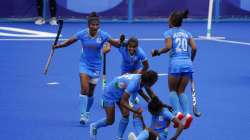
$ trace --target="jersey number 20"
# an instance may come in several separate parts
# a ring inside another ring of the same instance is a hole
[[[188,43],[187,44],[187,39],[185,38],[176,38],[175,41],[176,45],[177,43],[176,51],[178,52],[183,51],[181,52],[186,51],[187,51]]]

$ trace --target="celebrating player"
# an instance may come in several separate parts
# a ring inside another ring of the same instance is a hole
[[[109,42],[111,44],[115,46],[119,46],[120,42],[115,40],[111,38],[109,34],[100,29],[100,25],[99,16],[94,12],[93,12],[89,15],[88,20],[88,28],[85,29],[77,33],[72,37],[64,42],[63,44],[56,45],[55,44],[54,49],[66,47],[74,43],[79,40],[81,41],[82,45],[82,51],[80,61],[80,79],[81,83],[80,102],[80,123],[83,124],[87,123],[89,120],[90,110],[92,105],[94,101],[94,95],[93,97],[95,87],[100,76],[102,60],[101,62],[101,56],[102,48],[104,53],[106,53],[110,50],[110,46],[104,45],[105,42]],[[107,46],[105,47],[102,46]]]
[[[171,50],[170,55],[170,59],[168,79],[168,83],[170,94],[170,102],[174,109],[174,112],[181,121],[185,116],[186,121],[185,122],[185,128],[189,127],[192,121],[192,117],[190,113],[189,104],[187,96],[184,92],[186,87],[188,83],[192,77],[193,70],[192,65],[192,61],[193,63],[196,53],[196,46],[191,34],[185,30],[181,28],[182,22],[184,18],[187,18],[188,14],[188,10],[182,12],[176,11],[172,13],[169,18],[169,30],[164,33],[165,41],[165,47],[158,50],[152,50],[152,56],[158,56]],[[191,57],[189,52],[190,46],[192,50],[191,53]],[[180,112],[182,107],[183,113]]]

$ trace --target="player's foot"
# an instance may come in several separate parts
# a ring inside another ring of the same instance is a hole
[[[192,115],[188,114],[186,116],[186,120],[184,125],[184,129],[185,129],[189,128],[191,124],[193,119]]]
[[[85,124],[89,122],[89,117],[90,113],[89,112],[85,112],[87,113],[81,115],[80,120],[80,124]]]
[[[184,115],[180,112],[179,111],[176,115],[177,118],[181,121],[184,117]],[[174,123],[174,128],[177,128],[178,126],[178,124],[176,123]]]
[[[130,132],[128,136],[128,140],[137,140],[137,138],[135,134],[133,133],[135,132]]]
[[[96,140],[97,130],[97,129],[92,122],[90,125],[90,136],[91,140]]]
[[[42,25],[45,24],[45,19],[41,17],[38,17],[35,21],[34,23],[38,25]]]
[[[51,18],[49,23],[51,24],[49,25],[58,25],[57,22],[57,21],[56,17],[53,17]]]

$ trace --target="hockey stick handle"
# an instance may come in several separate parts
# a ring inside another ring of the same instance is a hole
[[[106,85],[106,55],[104,52],[103,57],[103,70],[102,79],[102,83],[103,89]]]
[[[59,26],[55,40],[52,47],[51,46],[51,50],[47,60],[47,62],[44,69],[44,74],[47,75],[49,66],[51,62],[53,54],[54,54],[54,51],[53,46],[55,46],[58,42],[61,32],[63,25],[63,20],[58,20]]]

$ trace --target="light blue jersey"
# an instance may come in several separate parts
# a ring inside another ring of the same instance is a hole
[[[190,48],[188,44],[189,44],[189,39],[192,38],[192,35],[188,32],[180,28],[174,27],[164,33],[164,37],[165,39],[170,38],[172,39],[172,48],[170,51],[170,58],[169,73],[188,73],[193,72],[192,65],[192,63],[190,55]]]
[[[154,115],[152,116],[151,125],[150,127],[156,132],[160,134],[160,140],[164,140],[167,139],[168,132],[167,123],[168,121],[172,121],[174,117],[170,111],[168,109],[164,108],[163,109],[160,113],[159,115]]]
[[[132,71],[138,70],[142,69],[142,62],[146,61],[147,59],[146,55],[142,48],[138,47],[136,50],[135,54],[134,55],[130,55],[128,49],[125,45],[122,45],[119,49],[120,54],[121,52],[122,58],[122,62],[121,67],[122,73],[130,73]]]
[[[99,77],[101,69],[102,62],[101,59],[101,51],[104,45],[104,43],[110,40],[110,35],[107,33],[99,29],[96,36],[95,37],[91,37],[89,33],[89,29],[88,28],[76,33],[75,37],[76,35],[77,40],[80,40],[82,44],[82,51],[80,61],[80,73],[84,73],[92,77]]]
[[[128,93],[131,96],[135,96],[138,94],[138,90],[142,88],[141,85],[141,74],[126,74],[122,75],[113,79],[109,84],[108,83],[105,89],[104,88],[103,101],[108,103],[111,104],[118,102],[121,98],[124,92]]]

